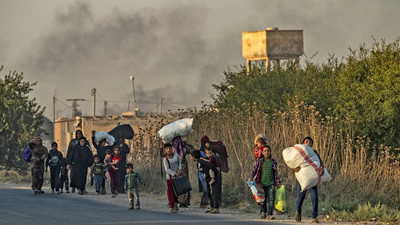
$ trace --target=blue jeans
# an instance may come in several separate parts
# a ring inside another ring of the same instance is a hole
[[[312,202],[312,218],[317,218],[318,214],[318,192],[317,185],[310,189],[310,193]],[[300,215],[302,211],[302,205],[304,201],[307,191],[308,190],[301,192],[301,187],[299,183],[297,183],[297,192],[296,205],[297,211]]]
[[[262,187],[264,191],[265,196],[265,200],[262,206],[262,211],[263,213],[267,213],[268,215],[272,215],[274,207],[275,191],[275,185],[273,184],[274,185],[262,186]]]
[[[95,188],[97,193],[101,192],[100,191],[100,187],[102,186],[104,177],[103,175],[94,175]]]

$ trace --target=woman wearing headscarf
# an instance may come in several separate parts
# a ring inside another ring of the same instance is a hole
[[[32,176],[32,189],[34,192],[34,194],[43,194],[45,193],[41,190],[43,183],[44,167],[44,163],[48,152],[47,148],[42,145],[42,140],[40,137],[36,137],[33,142],[29,144],[30,147],[32,151],[32,155],[30,163],[31,172]]]
[[[79,145],[75,145],[70,151],[71,151],[67,158],[67,167],[71,169],[71,179],[70,186],[74,188],[75,186],[78,190],[78,194],[83,195],[85,190],[87,176],[88,168],[92,166],[93,162],[93,155],[91,150],[86,144],[87,140],[84,138],[79,139]]]
[[[68,146],[67,153],[67,158],[66,156],[67,160],[69,156],[72,151],[72,148],[79,145],[79,140],[84,137],[82,132],[83,131],[78,129],[78,130],[75,131],[75,138],[71,140]],[[72,187],[72,193],[76,192],[75,191],[75,187],[70,186]],[[85,138],[86,142],[86,145],[90,146],[88,141]],[[71,175],[70,180],[74,179],[73,178],[72,176],[73,176],[71,172],[70,177]]]
[[[173,139],[171,143],[172,145],[173,151],[178,154],[179,157],[181,162],[181,174],[179,175],[185,175],[189,177],[189,174],[188,163],[186,159],[187,152],[185,144],[179,136]],[[178,202],[180,203],[179,207],[185,208],[189,206],[190,206],[190,192],[188,192],[179,196],[178,197]]]
[[[199,183],[199,191],[202,192],[203,192],[200,203],[200,208],[207,208],[207,207],[211,208],[210,204],[210,200],[208,196],[208,194],[207,185],[205,180],[202,176],[201,173],[198,173]],[[200,152],[203,157],[205,157],[204,149],[209,146],[209,144],[210,140],[209,140],[208,136],[204,135],[201,139],[200,141],[201,145]]]

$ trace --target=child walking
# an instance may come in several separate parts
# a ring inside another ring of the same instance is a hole
[[[60,181],[59,180],[60,193],[63,193],[64,183],[65,185],[65,187],[66,193],[69,193],[69,184],[68,173],[66,158],[64,157],[63,156],[61,164]]]
[[[166,172],[167,186],[167,195],[171,213],[176,213],[179,209],[177,203],[178,203],[177,198],[174,193],[172,185],[172,180],[174,180],[180,172],[181,168],[181,162],[179,157],[178,154],[173,151],[172,146],[171,144],[167,143],[165,144],[164,145],[164,149],[165,157],[163,160],[164,168]]]
[[[266,214],[268,214],[268,219],[273,220],[276,218],[273,215],[274,202],[275,196],[275,187],[281,187],[281,181],[277,169],[277,164],[276,160],[271,157],[271,148],[267,145],[262,145],[262,153],[258,159],[255,167],[252,174],[252,178],[264,191],[265,196],[265,200],[261,208],[262,213],[260,219],[266,219]]]
[[[140,208],[140,204],[138,188],[138,180],[144,185],[146,185],[144,181],[140,175],[135,171],[133,171],[133,167],[132,163],[128,163],[126,166],[125,184],[125,188],[127,192],[129,201],[129,209],[132,210],[134,209],[134,201],[136,197],[136,209],[139,210]]]
[[[46,161],[46,171],[47,173],[47,169],[50,165],[50,177],[52,193],[54,194],[56,189],[57,194],[60,194],[59,186],[61,165],[63,157],[62,153],[57,149],[58,146],[56,142],[51,143],[51,149],[47,156]]]
[[[100,189],[102,186],[103,181],[105,173],[105,168],[104,164],[100,162],[100,159],[98,155],[95,155],[94,158],[94,162],[92,170],[92,174],[94,179],[96,193],[99,194],[100,194]]]

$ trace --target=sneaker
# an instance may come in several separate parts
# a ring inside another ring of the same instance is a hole
[[[45,192],[41,190],[37,190],[41,193],[39,194],[44,194]]]
[[[74,193],[75,193],[75,187],[72,187],[72,188],[71,192]]]
[[[39,191],[36,189],[33,190],[34,194],[39,194]]]
[[[312,223],[319,223],[318,219],[317,218],[313,218],[312,221]]]
[[[173,208],[171,208],[170,211],[172,213],[177,213],[177,211]]]
[[[264,212],[262,213],[261,214],[260,219],[266,219],[266,213]]]
[[[206,209],[205,213],[209,213],[214,209],[212,208],[207,210]]]
[[[127,209],[132,210],[135,208],[133,206],[128,206],[130,207]]]
[[[61,193],[59,190],[55,192],[58,194],[62,194]]]
[[[89,193],[85,190],[83,190],[84,195],[85,194],[87,194]]]
[[[275,217],[271,215],[269,215],[268,218],[270,220],[275,220]]]
[[[212,209],[209,213],[214,214],[219,214],[219,209],[217,208]]]
[[[296,211],[295,218],[296,222],[301,222],[302,218],[301,219],[301,214]]]
[[[67,189],[66,193],[70,193]]]
[[[78,194],[81,195],[85,194],[84,193],[83,191],[79,190],[78,189]]]

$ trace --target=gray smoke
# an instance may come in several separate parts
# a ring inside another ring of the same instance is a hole
[[[98,92],[106,100],[127,102],[111,105],[109,112],[116,113],[121,110],[126,111],[128,102],[132,97],[132,86],[129,76],[135,76],[136,95],[139,106],[143,111],[155,111],[157,99],[163,97],[174,103],[191,107],[199,105],[201,100],[210,100],[211,84],[221,79],[223,70],[225,65],[217,66],[219,54],[214,54],[210,50],[210,46],[202,34],[202,21],[208,16],[206,8],[187,4],[163,10],[147,9],[141,12],[130,13],[116,10],[102,19],[95,19],[89,4],[78,2],[69,7],[67,11],[56,15],[54,27],[38,41],[31,51],[31,55],[24,58],[24,69],[30,71],[29,75],[40,81],[40,86],[52,87],[51,92],[47,89],[41,92],[53,93],[53,89],[59,90],[60,98],[83,98],[90,99],[90,89],[96,87]],[[90,111],[90,103],[81,101],[82,111]]]
[[[229,65],[238,66],[246,62],[241,55],[241,32],[264,29],[273,26],[283,29],[304,29],[304,52],[308,58],[318,52],[313,61],[323,62],[330,52],[340,57],[348,54],[348,47],[356,48],[364,42],[369,46],[373,42],[372,35],[377,39],[385,38],[388,42],[394,40],[399,34],[400,3],[394,0],[382,1],[365,0],[359,1],[317,1],[313,0],[297,1],[282,0],[272,1],[230,1],[171,1],[154,4],[131,11],[115,9],[105,16],[98,17],[89,3],[77,2],[57,13],[52,28],[40,38],[25,52],[21,60],[24,64],[17,68],[32,80],[38,80],[37,95],[40,103],[50,105],[54,89],[58,90],[59,98],[81,98],[90,99],[90,89],[96,87],[99,94],[106,100],[110,101],[110,111],[116,113],[127,110],[128,100],[132,100],[132,86],[129,76],[135,76],[136,94],[139,107],[144,111],[155,111],[157,98],[162,97],[175,104],[192,107],[201,105],[201,101],[211,102],[212,83],[219,83],[223,78],[223,72]],[[90,114],[90,102],[81,103],[83,113]]]

